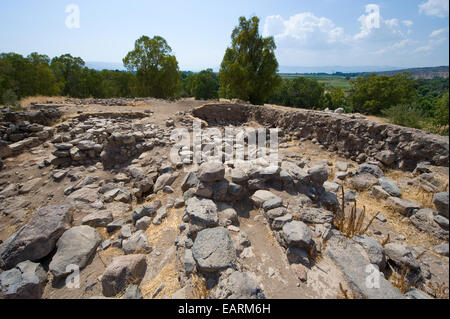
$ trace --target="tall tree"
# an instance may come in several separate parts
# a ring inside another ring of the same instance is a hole
[[[158,98],[172,98],[177,96],[181,88],[181,82],[180,78],[181,74],[178,67],[178,63],[175,56],[170,54],[172,50],[164,38],[157,36],[150,38],[147,36],[143,36],[136,41],[134,50],[129,52],[123,60],[125,67],[131,72],[136,72],[141,96],[150,96]]]
[[[245,17],[239,17],[239,25],[233,30],[231,47],[227,48],[221,66],[219,76],[221,88],[221,94],[228,98],[238,98],[256,104],[263,104],[280,83],[281,79],[277,74],[278,64],[274,53],[276,46],[273,37],[263,38],[259,33],[259,18],[253,17],[247,20]]]

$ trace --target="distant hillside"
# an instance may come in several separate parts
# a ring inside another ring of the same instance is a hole
[[[412,76],[416,79],[432,79],[436,77],[448,78],[449,76],[449,66],[440,66],[438,67],[430,67],[418,68],[414,68],[399,70],[390,71],[374,72],[378,75],[385,75],[392,76],[396,74],[404,72],[404,71],[412,73]]]

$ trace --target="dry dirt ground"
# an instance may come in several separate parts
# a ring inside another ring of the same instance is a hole
[[[258,217],[261,213],[245,202],[234,208],[239,212],[239,228],[248,235],[251,245],[241,256],[241,262],[244,270],[252,274],[263,289],[267,298],[307,299],[312,298],[342,298],[341,284],[344,289],[349,289],[342,274],[328,257],[319,258],[307,273],[307,282],[300,281],[297,272],[290,266],[283,248],[279,245],[266,221]],[[21,183],[38,178],[42,179],[28,193],[8,198],[0,202],[3,209],[0,213],[0,240],[4,241],[12,234],[29,221],[33,213],[42,206],[62,204],[65,199],[64,190],[74,184],[67,178],[57,183],[50,178],[53,168],[49,166],[41,169],[37,166],[45,159],[49,157],[54,148],[49,142],[34,148],[29,152],[4,160],[5,167],[0,173],[0,186],[4,188],[11,183]],[[181,288],[178,278],[178,266],[174,242],[179,234],[178,225],[182,222],[183,208],[169,210],[168,217],[159,225],[152,225],[147,229],[146,234],[153,249],[147,256],[147,271],[140,285],[144,298],[172,298],[173,294]],[[358,192],[357,200],[358,207],[366,207],[367,219],[377,213],[382,213],[388,221],[384,223],[376,219],[367,232],[381,244],[389,235],[392,240],[406,241],[411,247],[423,247],[426,251],[422,257],[434,271],[436,286],[448,286],[448,257],[444,257],[433,252],[433,247],[444,242],[418,230],[409,220],[375,198],[368,192]],[[77,115],[80,110],[84,113],[152,111],[152,116],[138,121],[142,123],[154,123],[164,127],[166,119],[175,119],[178,111],[188,111],[207,102],[188,99],[172,102],[153,99],[148,102],[140,102],[127,106],[81,105],[69,104],[61,109],[64,113],[63,121]],[[80,289],[68,289],[63,282],[49,281],[45,289],[43,298],[88,298],[102,294],[101,284],[98,280],[113,257],[124,254],[121,249],[111,247],[105,250],[99,250],[81,272]],[[358,164],[349,160],[323,150],[319,146],[308,141],[303,142],[293,141],[280,150],[281,154],[295,154],[299,157],[314,162],[325,162],[329,170],[329,181],[333,181],[336,172],[335,163],[340,160],[350,164],[350,171],[355,169]],[[420,202],[423,207],[432,207],[431,196],[416,186],[410,185],[406,182],[413,177],[411,173],[393,170],[387,172],[387,176],[396,180],[405,198]],[[116,216],[129,215],[135,207],[159,199],[164,206],[170,198],[175,199],[183,196],[180,186],[184,176],[182,172],[172,186],[176,193],[170,194],[159,193],[147,198],[145,202],[139,204],[135,202],[127,206],[112,203],[107,206]],[[115,171],[103,170],[101,164],[91,167],[70,167],[70,174],[84,177],[91,176],[97,181],[114,179]],[[197,285],[189,297],[203,298],[208,294],[205,280],[197,276],[194,281]],[[448,182],[449,168],[432,167],[433,172],[444,182]],[[66,103],[64,98],[41,98],[28,98],[24,103],[52,101],[56,103]],[[159,157],[167,151],[159,146],[148,153],[148,157]],[[105,229],[99,228],[102,239],[117,239],[118,233],[108,234]],[[281,197],[288,203],[293,198],[286,193],[271,189],[272,192]],[[80,225],[83,214],[77,214],[73,225]],[[42,263],[48,267],[48,261]],[[238,236],[231,231],[233,237]]]

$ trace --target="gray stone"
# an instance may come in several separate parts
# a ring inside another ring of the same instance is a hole
[[[307,267],[311,266],[310,265],[310,262],[308,254],[308,252],[303,249],[294,247],[289,247],[286,251],[287,256],[289,263],[294,264],[301,264]]]
[[[152,221],[151,217],[145,216],[141,218],[136,222],[136,226],[135,224],[137,230],[141,230],[144,231],[151,225],[151,221]]]
[[[141,290],[138,285],[132,285],[128,286],[125,292],[123,299],[127,299],[136,300],[143,299],[143,296]]]
[[[435,299],[424,292],[420,290],[416,289],[413,289],[409,291],[404,295],[409,299]]]
[[[307,224],[325,224],[332,225],[334,220],[334,214],[327,210],[320,208],[299,208],[294,211],[294,215],[301,221]]]
[[[384,190],[381,186],[377,185],[371,188],[372,195],[377,199],[386,199],[391,196],[389,193]]]
[[[199,181],[195,173],[194,172],[190,172],[188,173],[187,173],[183,180],[181,184],[181,188],[183,192],[187,191],[189,189],[197,186],[199,182]]]
[[[39,299],[41,298],[48,278],[47,273],[40,264],[29,261],[25,261],[20,263],[14,268],[0,274],[0,287],[1,295],[6,299]]]
[[[194,272],[196,267],[196,263],[192,253],[192,250],[190,249],[186,249],[185,251],[184,264],[185,270],[187,274],[190,274]]]
[[[437,253],[443,256],[449,257],[449,244],[447,243],[445,244],[438,245],[434,247],[433,246],[433,250]]]
[[[439,212],[444,216],[448,218],[449,218],[449,192],[445,192],[441,193],[435,194],[434,198],[433,203]]]
[[[379,177],[379,182],[384,191],[385,191],[391,195],[389,196],[400,197],[402,196],[402,193],[395,182],[391,179],[384,177],[380,178]]]
[[[386,150],[382,150],[384,151],[378,152],[375,156],[375,158],[387,166],[389,166],[394,163],[396,158],[395,153],[391,152],[393,151]]]
[[[223,164],[219,162],[206,162],[201,165],[197,174],[198,179],[203,182],[208,183],[219,181],[223,180],[225,175],[225,168]]]
[[[384,175],[384,174],[380,167],[376,165],[365,163],[358,166],[357,171],[359,174],[363,174],[365,173],[370,174],[376,177],[377,178],[383,177]]]
[[[125,288],[131,280],[136,281],[134,280],[140,281],[144,276],[147,268],[146,257],[145,255],[128,255],[124,256],[114,257],[112,261],[108,266],[101,277],[103,295],[107,297],[111,297],[116,295],[125,289]]]
[[[420,264],[418,260],[414,257],[412,252],[412,248],[404,243],[387,243],[384,248],[386,255],[396,264],[400,267],[405,266],[409,267],[410,269],[415,270],[419,268]]]
[[[363,173],[355,176],[350,179],[350,183],[352,187],[359,191],[364,191],[370,188],[374,185],[378,184],[378,180],[374,175],[367,173]]]
[[[407,199],[403,199],[395,197],[389,197],[387,200],[388,205],[392,207],[395,211],[403,215],[407,215],[411,214],[414,210],[419,209],[421,208],[420,204],[417,202]]]
[[[232,266],[236,260],[236,253],[234,245],[229,233],[224,227],[216,227],[203,230],[198,233],[192,249],[193,256],[196,261],[200,271],[211,272],[220,271]]]
[[[386,259],[384,249],[374,238],[362,235],[356,235],[353,240],[362,246],[368,255],[369,259],[372,264],[376,264],[379,268],[379,270],[383,271],[386,265]]]
[[[74,270],[67,266],[71,265],[76,265],[81,269],[85,267],[90,257],[94,254],[96,249],[101,242],[101,237],[95,229],[89,226],[82,226],[74,227],[66,231],[57,242],[57,252],[53,257],[51,262],[49,268],[53,275],[58,278],[67,275]]]
[[[253,201],[255,207],[258,208],[262,207],[264,203],[265,202],[269,200],[280,200],[282,199],[269,191],[263,190],[258,190],[251,196],[251,200]]]
[[[90,214],[83,218],[82,223],[83,225],[87,225],[95,228],[100,227],[105,227],[110,223],[113,221],[113,216],[111,212],[104,211],[100,211]]]
[[[449,234],[448,228],[443,227],[438,223],[437,223],[435,219],[438,216],[435,216],[433,210],[429,209],[421,209],[416,213],[410,217],[412,224],[417,228],[422,231],[430,234],[439,239],[444,240],[448,240]],[[440,216],[443,218],[445,217]]]
[[[239,184],[244,183],[249,180],[249,178],[247,174],[241,169],[240,168],[236,168],[232,170],[231,174],[232,182],[235,183]]]
[[[154,205],[144,205],[146,206],[141,206],[136,208],[133,212],[132,215],[132,219],[134,223],[140,219],[146,216],[149,217],[154,216],[156,213],[156,207],[155,209]]]
[[[30,222],[24,226],[6,240],[2,245],[0,249],[0,266],[6,269],[10,269],[22,261],[37,261],[47,256],[55,247],[57,241],[66,230],[69,229],[72,221],[72,214],[73,210],[71,206],[67,205],[61,206],[47,206],[42,208],[35,212]]]
[[[310,177],[312,183],[318,185],[322,186],[321,185],[328,180],[328,171],[326,167],[322,165],[317,165],[308,170],[308,175],[309,173]]]
[[[166,186],[170,186],[174,181],[177,177],[177,175],[176,174],[172,174],[168,173],[160,176],[159,176],[154,185],[154,193],[156,193],[161,190]]]
[[[271,227],[276,230],[278,230],[282,229],[285,224],[290,222],[293,220],[293,216],[290,214],[285,214],[285,215],[278,217],[274,218],[272,222]]]
[[[127,239],[123,240],[122,244],[122,248],[125,253],[125,254],[144,253],[148,253],[152,251],[152,247],[149,246],[149,243],[146,235],[144,231],[140,230],[134,233]]]
[[[249,276],[245,273],[234,271],[230,276],[225,279],[221,279],[219,283],[219,289],[214,292],[214,297],[218,299],[266,299],[263,292],[254,279]]]
[[[218,225],[219,219],[217,212],[217,208],[216,204],[212,201],[208,199],[199,199],[195,197],[191,197],[193,198],[188,199],[186,203],[185,213],[188,215],[192,222],[196,223],[205,227],[213,227]]]
[[[301,248],[308,250],[314,245],[312,238],[312,233],[308,226],[302,222],[298,221],[294,221],[287,223],[283,226],[281,234],[285,241],[288,246],[291,246]]]
[[[335,193],[339,191],[341,187],[339,184],[332,182],[330,182],[326,181],[323,185],[323,186],[327,192],[333,192]]]
[[[281,198],[277,197],[278,198],[272,198],[268,200],[263,203],[263,207],[264,211],[268,211],[282,206],[283,205],[283,201]]]
[[[355,298],[368,299],[404,299],[403,294],[388,281],[384,277],[375,266],[373,266],[367,256],[361,253],[362,247],[352,240],[346,238],[336,231],[332,231],[332,235],[328,241],[325,252],[342,272],[345,278],[348,283]],[[367,284],[367,276],[371,274],[376,275],[375,272],[379,273],[379,289],[368,288]]]

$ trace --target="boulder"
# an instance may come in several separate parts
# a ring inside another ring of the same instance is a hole
[[[326,167],[322,165],[317,165],[308,170],[308,174],[310,175],[310,179],[312,183],[318,185],[322,186],[328,179],[328,171]]]
[[[1,295],[6,299],[40,299],[43,293],[48,277],[47,273],[44,269],[41,264],[30,262],[32,261],[25,261],[20,263],[14,268],[0,274],[0,287]]]
[[[218,299],[265,299],[263,291],[254,279],[245,273],[237,271],[235,271],[229,276],[220,280],[218,285],[219,287],[214,293],[214,297]]]
[[[144,253],[148,253],[152,251],[152,247],[149,246],[148,238],[147,237],[144,231],[140,230],[134,233],[127,239],[123,240],[122,244],[122,248],[125,253],[125,254]]]
[[[225,168],[223,164],[219,162],[208,162],[201,164],[197,173],[197,176],[200,181],[207,183],[209,183],[223,180],[225,175]]]
[[[420,265],[419,261],[415,258],[412,252],[412,248],[407,245],[408,244],[402,243],[397,243],[389,243],[385,245],[384,249],[387,256],[399,267],[406,266],[413,270],[419,269]]]
[[[407,199],[403,199],[396,197],[389,197],[387,200],[387,204],[392,207],[395,211],[401,214],[406,216],[410,214],[415,210],[421,208],[420,204],[417,202]]]
[[[199,270],[207,273],[212,272],[220,271],[232,266],[236,260],[236,251],[228,230],[222,227],[216,227],[203,230],[198,233],[192,249],[193,256],[197,263]]]
[[[378,180],[383,190],[387,192],[390,196],[397,197],[401,197],[402,195],[402,193],[395,182],[392,179],[384,177],[382,177],[378,179]]]
[[[207,199],[198,199],[197,197],[193,197],[188,199],[186,203],[185,212],[189,217],[191,221],[191,223],[195,223],[204,227],[213,227],[218,225],[219,219],[217,212],[217,207],[215,203],[211,200]]]
[[[374,238],[362,235],[357,235],[352,239],[362,246],[366,252],[368,256],[371,263],[377,265],[382,272],[386,265],[386,258],[385,254],[384,249]]]
[[[140,282],[144,276],[147,268],[146,256],[141,254],[142,255],[131,255],[115,257],[105,270],[101,278],[103,295],[107,297],[111,297],[116,295],[125,289],[130,281],[132,281],[136,284],[138,283],[134,281]]]
[[[430,234],[439,239],[444,240],[448,240],[449,236],[449,232],[448,227],[446,228],[438,223],[436,220],[437,217],[440,217],[444,219],[444,217],[440,216],[435,216],[433,210],[429,209],[421,209],[416,213],[410,217],[412,224],[417,228],[422,231]]]
[[[264,203],[265,202],[269,200],[283,201],[282,200],[282,199],[277,196],[269,191],[263,190],[258,190],[251,196],[251,200],[253,201],[255,207],[258,208],[262,207]]]
[[[359,174],[363,174],[365,173],[370,174],[376,177],[377,178],[383,177],[384,175],[384,174],[380,167],[376,165],[365,163],[357,166],[357,171]]]
[[[351,186],[357,190],[360,191],[364,191],[370,188],[374,185],[378,184],[378,180],[374,175],[366,173],[356,175],[349,180]]]
[[[87,225],[95,228],[100,227],[106,227],[109,223],[113,222],[113,216],[111,212],[103,211],[99,211],[88,215],[83,218],[82,223],[83,225]]]
[[[308,226],[302,222],[298,221],[292,221],[287,223],[283,226],[281,234],[285,241],[288,246],[296,247],[308,250],[314,245],[312,238],[312,233]]]
[[[47,256],[55,247],[58,240],[67,229],[69,229],[72,221],[72,214],[73,210],[71,206],[67,205],[61,206],[47,206],[42,208],[35,212],[30,222],[22,227],[2,244],[0,252],[0,263],[3,269],[10,269],[22,261],[37,261]]]
[[[66,267],[72,265],[76,265],[81,269],[86,266],[91,256],[95,253],[96,249],[101,242],[101,237],[95,229],[89,226],[84,225],[71,228],[64,233],[57,242],[57,250],[50,263],[49,268],[53,275],[58,278],[69,274],[72,271]]]
[[[433,201],[433,203],[438,211],[444,216],[448,218],[449,218],[449,192],[443,192],[441,193],[435,194]]]

